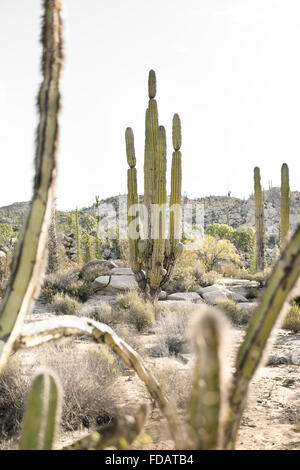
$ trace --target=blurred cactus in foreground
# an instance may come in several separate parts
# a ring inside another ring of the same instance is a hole
[[[288,164],[284,163],[281,169],[281,222],[280,226],[281,244],[285,239],[289,233],[290,225],[290,216],[289,195],[290,191],[289,182],[289,171]]]
[[[256,271],[264,271],[265,265],[265,241],[264,210],[264,199],[262,190],[261,185],[260,170],[257,166],[254,169],[254,189],[255,211],[255,219],[256,241]]]
[[[157,103],[155,99],[156,93],[156,78],[155,73],[152,69],[149,73],[148,85],[149,103],[146,111],[145,136],[144,177],[144,206],[146,213],[139,214],[136,161],[133,130],[127,127],[125,134],[127,160],[130,168],[127,175],[128,193],[127,202],[128,216],[130,263],[140,288],[150,300],[156,300],[160,291],[169,281],[176,261],[182,252],[183,246],[180,241],[181,201],[181,181],[182,177],[181,162],[181,124],[178,114],[174,114],[173,121],[172,137],[174,150],[172,159],[171,180],[169,239],[166,238],[167,201],[166,182],[167,153],[165,128],[158,123],[158,116]],[[141,221],[144,217],[144,235],[142,232]]]
[[[47,235],[52,210],[54,206],[54,189],[56,174],[56,157],[58,133],[59,91],[59,82],[63,63],[62,40],[62,28],[60,14],[61,6],[59,0],[45,0],[41,43],[43,48],[42,65],[43,81],[41,85],[38,97],[38,105],[40,117],[37,132],[35,166],[35,173],[33,195],[30,208],[15,254],[11,277],[4,297],[0,307],[0,371],[5,363],[10,353],[12,345],[18,334],[25,315],[28,311],[33,297],[39,288],[46,262],[45,257],[46,253]]]
[[[57,426],[61,415],[61,391],[59,381],[50,373],[42,373],[36,377],[32,385],[29,396],[23,424],[23,430],[20,445],[20,450],[51,450],[53,445]]]

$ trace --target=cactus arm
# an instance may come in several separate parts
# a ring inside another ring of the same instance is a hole
[[[154,202],[152,222],[154,235],[153,243],[152,262],[152,268],[150,274],[150,288],[155,294],[159,289],[162,278],[164,274],[163,269],[165,245],[165,231],[166,209],[167,196],[166,193],[166,135],[164,127],[160,126],[158,130],[158,157],[157,168],[156,185],[153,202]]]
[[[130,167],[127,172],[127,186],[128,190],[127,197],[127,211],[128,227],[129,249],[129,256],[132,269],[135,274],[139,272],[141,268],[141,265],[139,259],[138,244],[140,237],[136,232],[137,228],[139,232],[139,223],[138,200],[137,175],[137,171],[135,167],[136,162],[134,144],[134,136],[131,128],[127,128],[125,133],[126,147],[127,160]]]
[[[171,180],[170,209],[170,225],[169,236],[171,245],[173,250],[179,240],[179,236],[181,216],[181,182],[182,178],[181,159],[181,152],[179,151],[181,144],[181,128],[179,116],[176,113],[173,118],[173,124],[172,131],[173,137],[173,143],[174,151],[172,157]]]
[[[20,445],[20,450],[51,450],[53,445],[57,425],[61,410],[61,395],[59,383],[50,373],[44,373],[38,375],[33,382],[29,396],[23,424],[23,430]]]
[[[63,448],[63,450],[101,450],[109,448],[120,450],[125,450],[131,445],[141,432],[145,423],[147,415],[147,405],[141,405],[134,417],[126,415],[118,420],[103,427],[100,432],[93,432],[87,436],[72,444]]]
[[[256,241],[256,255],[257,271],[263,271],[265,267],[264,242],[265,229],[264,224],[264,201],[263,194],[261,186],[260,169],[257,167],[254,168],[254,188],[255,210],[255,219]]]
[[[236,364],[236,370],[230,393],[230,400],[229,415],[224,430],[224,448],[233,448],[245,403],[246,394],[249,384],[260,361],[268,339],[286,300],[291,290],[294,286],[300,275],[300,224],[283,252],[274,269],[260,303],[256,309],[252,318],[244,340],[238,352]]]
[[[289,196],[290,189],[289,186],[289,170],[288,165],[284,163],[281,169],[281,243],[285,239],[289,232],[290,226],[290,217]]]
[[[189,404],[189,413],[188,422],[190,426],[190,434],[193,449],[206,450],[212,450],[217,448],[218,441],[221,399],[220,378],[221,357],[220,352],[221,333],[223,328],[219,313],[212,309],[205,308],[203,312],[199,312],[199,319],[197,323],[194,327],[196,358],[192,388]]]
[[[179,425],[178,421],[168,400],[163,393],[156,379],[148,369],[139,355],[107,325],[83,317],[79,318],[72,316],[65,315],[62,317],[57,316],[51,319],[23,325],[22,333],[14,344],[13,351],[23,348],[33,347],[50,341],[59,339],[63,337],[85,335],[91,337],[95,342],[109,346],[123,361],[127,366],[136,371],[137,375],[145,385],[153,399],[157,402],[158,406],[168,422],[170,432],[177,446],[182,442],[183,431]]]
[[[37,147],[35,163],[36,170],[33,195],[30,209],[16,252],[11,276],[8,287],[0,308],[0,369],[5,363],[10,353],[11,346],[17,336],[25,315],[30,307],[31,301],[40,283],[42,271],[45,266],[44,253],[47,241],[47,234],[51,212],[54,201],[54,187],[56,172],[56,153],[58,133],[59,91],[59,80],[63,61],[60,12],[60,0],[45,0],[44,5],[44,19],[42,39],[43,49],[42,69],[44,78],[40,89],[38,102],[40,114],[40,121],[37,133]]]

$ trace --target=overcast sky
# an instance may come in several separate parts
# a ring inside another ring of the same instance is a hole
[[[58,208],[71,209],[92,204],[96,193],[102,198],[126,192],[126,177],[127,167],[124,136],[125,128],[130,125],[134,130],[139,177],[139,193],[143,194],[144,123],[147,104],[147,72],[153,67],[157,76],[157,97],[160,124],[166,126],[168,142],[168,190],[170,183],[171,132],[172,115],[179,112],[182,123],[183,189],[192,197],[214,194],[223,196],[229,189],[233,196],[246,197],[253,191],[253,166],[261,166],[263,186],[280,185],[280,165],[286,161],[290,167],[291,189],[300,190],[300,0],[62,0],[64,10],[66,63],[61,86],[62,108],[60,122],[59,168],[57,190]],[[36,97],[40,81],[40,32],[41,0],[0,0],[0,143],[1,169],[0,206],[30,199],[32,187],[35,129],[37,124]]]

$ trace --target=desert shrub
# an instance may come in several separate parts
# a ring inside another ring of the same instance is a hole
[[[232,300],[228,299],[223,299],[225,300],[220,300],[218,303],[218,307],[223,311],[233,324],[240,325],[247,324],[249,321],[255,308],[254,304],[252,308],[244,310]]]
[[[198,285],[202,287],[206,287],[207,286],[212,285],[220,278],[220,274],[215,271],[209,271],[207,272],[203,263],[199,260],[197,260],[195,264],[193,266],[193,274],[195,278]]]
[[[15,435],[20,431],[25,405],[26,396],[27,396],[30,384],[29,380],[26,376],[22,375],[19,362],[15,358],[11,358],[0,374],[0,439],[3,440],[7,439]]]
[[[207,234],[216,238],[229,240],[230,242],[234,244],[236,248],[244,252],[248,253],[252,253],[254,247],[255,241],[255,230],[251,227],[243,227],[239,230],[234,229],[232,226],[224,224],[219,224],[217,223],[208,225],[207,230]]]
[[[85,305],[83,307],[78,313],[78,316],[84,316],[109,325],[113,325],[119,322],[121,318],[121,312],[117,309],[113,309],[110,304],[102,300],[98,302]]]
[[[153,374],[157,379],[161,387],[164,394],[175,404],[178,409],[182,409],[186,410],[189,396],[190,396],[192,383],[191,376],[190,372],[186,371],[178,370],[178,368],[170,364],[166,364],[166,365],[159,367],[158,366],[154,367]]]
[[[106,346],[91,347],[84,352],[74,350],[72,343],[70,343],[71,352],[65,345],[61,346],[57,345],[47,345],[43,350],[41,354],[40,364],[48,366],[56,372],[61,381],[64,393],[61,426],[66,431],[73,431],[85,427],[90,427],[94,428],[108,422],[116,416],[117,412],[113,391],[113,387],[116,380],[120,373],[118,362],[113,354]]]
[[[159,357],[162,356],[177,355],[185,351],[187,347],[187,327],[189,320],[195,309],[195,305],[189,302],[185,302],[179,310],[170,310],[161,315],[160,319],[156,323],[154,329],[155,329],[156,341],[151,354]]]
[[[282,326],[282,328],[290,330],[296,333],[300,330],[300,306],[294,301],[292,301],[289,309],[284,319]]]
[[[238,323],[240,322],[241,314],[241,307],[239,307],[233,300],[227,299],[222,300],[218,301],[218,306],[226,315],[233,323]]]
[[[153,305],[148,301],[146,301],[140,297],[136,291],[130,291],[124,294],[120,294],[117,296],[117,300],[121,308],[126,311],[126,319],[129,323],[134,325],[139,332],[144,330],[148,327],[153,323],[155,318]]]
[[[114,330],[117,335],[119,336],[130,346],[137,352],[142,356],[146,356],[146,351],[143,343],[139,337],[138,336],[135,329],[131,330],[129,325],[121,324],[119,324],[114,326]],[[127,368],[127,366],[125,366],[123,361],[119,358],[117,358],[119,362],[120,369]]]
[[[174,292],[194,290],[192,289],[198,286],[196,280],[194,273],[194,266],[197,261],[197,254],[196,250],[188,249],[188,245],[176,264],[173,273],[172,277],[169,284],[165,289],[169,292]]]
[[[76,315],[79,311],[81,307],[81,304],[75,299],[65,294],[56,294],[53,298],[51,305],[55,313],[59,314],[72,315]]]
[[[220,266],[223,266],[227,263],[235,264],[237,266],[241,266],[241,262],[235,246],[227,239],[217,239],[210,235],[206,235],[204,239],[203,243],[199,252],[200,259],[204,265],[206,271],[216,271],[220,269]]]
[[[0,242],[2,242],[9,239],[14,237],[14,232],[11,224],[1,223],[0,224]]]
[[[76,273],[52,273],[46,276],[45,276],[41,291],[40,297],[42,301],[50,305],[55,295],[59,293],[61,294],[65,294],[78,299],[83,302],[84,302],[91,296],[94,291],[92,283],[90,282],[79,279]]]

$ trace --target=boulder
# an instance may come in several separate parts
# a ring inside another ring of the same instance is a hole
[[[79,277],[83,277],[89,270],[95,266],[102,266],[109,269],[113,269],[117,267],[115,263],[110,260],[103,260],[95,259],[86,263],[82,268],[80,272]]]
[[[109,292],[116,293],[122,291],[133,290],[137,288],[137,284],[134,278],[134,276],[130,275],[114,275],[110,276],[101,276],[95,279],[93,285],[95,290],[102,289],[105,293]]]
[[[217,305],[219,301],[228,299],[227,294],[227,293],[222,290],[214,290],[216,291],[211,291],[203,293],[202,296],[203,298],[208,304],[213,305]]]
[[[233,292],[237,294],[241,295],[247,299],[254,298],[258,296],[260,284],[256,281],[247,280],[239,279],[229,279],[223,278],[218,280],[216,284],[222,287],[228,288]]]
[[[116,275],[120,276],[121,275],[134,276],[134,274],[131,268],[114,267],[111,272],[112,275]]]
[[[163,291],[161,291],[158,296],[158,300],[167,300],[168,296],[167,292]]]
[[[190,307],[196,308],[196,304],[189,301],[168,300],[159,301],[159,304],[164,307],[170,308],[170,310],[180,311],[184,311],[185,309],[189,310],[192,308]]]
[[[227,297],[235,302],[248,302],[248,299],[242,295],[239,294],[231,291],[229,290],[227,290]]]
[[[195,292],[177,292],[179,293],[175,293],[168,295],[168,300],[185,301],[197,302],[197,301],[201,302],[202,299],[201,298],[199,294]]]
[[[204,294],[211,292],[222,291],[226,290],[225,289],[225,287],[218,284],[213,284],[213,285],[202,288],[199,289],[198,292],[201,296]]]

